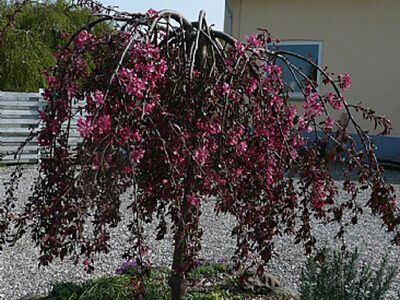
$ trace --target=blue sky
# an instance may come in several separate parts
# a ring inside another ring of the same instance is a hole
[[[225,2],[224,0],[100,0],[103,4],[108,5],[118,6],[120,10],[131,12],[144,12],[151,8],[158,10],[167,8],[177,10],[187,17],[190,21],[197,20],[198,14],[200,10],[205,10],[207,13],[207,17],[209,24],[215,24],[215,28],[221,30],[223,29],[224,8]]]

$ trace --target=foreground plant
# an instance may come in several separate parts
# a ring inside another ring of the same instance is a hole
[[[387,257],[383,258],[377,270],[374,270],[370,263],[360,267],[359,254],[357,251],[345,255],[341,252],[331,251],[325,249],[318,255],[319,259],[309,258],[306,265],[304,272],[302,273],[300,291],[302,300],[312,300],[316,299],[323,300],[339,300],[343,299],[350,300],[379,300],[384,298],[398,273],[398,266],[389,266]]]
[[[67,282],[56,283],[47,296],[34,298],[29,300],[90,300],[109,299],[130,300],[165,300],[171,298],[170,291],[168,287],[167,279],[170,274],[169,268],[155,268],[147,275],[140,274],[140,270],[137,265],[131,262],[126,262],[116,269],[117,276],[104,276],[78,284]],[[218,300],[251,299],[286,300],[293,299],[282,294],[271,292],[260,294],[242,290],[236,280],[231,268],[227,265],[215,262],[210,260],[194,267],[188,275],[189,283],[187,293],[187,299],[192,300]],[[142,281],[144,289],[139,293],[137,282]]]
[[[131,278],[126,275],[122,275],[118,276],[104,276],[79,284],[68,282],[60,282],[55,284],[47,296],[31,298],[28,300],[103,300],[131,300],[138,299],[134,285],[132,285]]]
[[[214,201],[216,215],[231,214],[237,221],[231,233],[237,237],[237,250],[234,259],[237,269],[241,266],[255,267],[259,275],[263,276],[265,262],[269,261],[273,252],[273,237],[284,233],[294,235],[309,254],[316,241],[311,232],[311,217],[342,224],[339,235],[343,234],[342,216],[345,210],[352,210],[354,224],[364,209],[357,196],[361,190],[370,188],[371,193],[367,204],[373,213],[381,216],[390,231],[398,230],[399,213],[392,187],[385,183],[374,153],[374,146],[367,134],[356,122],[356,115],[369,119],[385,134],[390,130],[390,124],[371,110],[349,104],[342,93],[350,87],[349,75],[333,76],[310,61],[293,53],[268,50],[267,45],[276,43],[266,31],[250,36],[244,44],[208,26],[202,11],[197,22],[190,22],[174,11],[150,11],[146,14],[119,13],[99,7],[95,2],[85,1],[105,14],[98,14],[98,19],[75,34],[66,48],[59,53],[53,76],[49,76],[44,98],[48,105],[41,117],[43,127],[37,136],[42,149],[42,159],[32,193],[22,212],[13,209],[20,171],[16,170],[7,186],[7,196],[2,202],[0,229],[0,244],[13,243],[29,229],[41,252],[40,264],[47,265],[56,257],[84,256],[85,267],[92,271],[96,253],[109,251],[109,230],[120,223],[121,194],[129,191],[131,219],[126,234],[131,236],[126,255],[127,259],[135,259],[138,266],[147,268],[148,248],[143,236],[144,224],[157,219],[157,239],[163,239],[170,229],[174,235],[174,250],[170,283],[172,299],[184,299],[186,274],[194,267],[203,231],[199,224],[204,201]],[[289,103],[289,97],[277,59],[283,62],[294,75],[305,99],[302,111]],[[318,92],[318,83],[309,78],[288,60],[292,55],[313,65],[320,74],[328,92],[324,95]],[[344,183],[335,182],[330,175],[330,164],[338,160],[343,167]],[[93,35],[93,30],[98,24],[111,21],[117,27],[108,35]],[[83,141],[75,150],[72,146],[69,137],[78,113],[77,128]],[[351,195],[349,201],[337,203],[335,197],[340,187]],[[347,122],[336,122],[333,116],[334,111],[347,113]],[[359,146],[349,132],[350,127],[354,129]],[[359,183],[349,181],[355,171]],[[93,225],[93,231],[84,228],[88,221]]]

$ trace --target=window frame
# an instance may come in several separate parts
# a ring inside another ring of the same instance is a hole
[[[323,42],[322,40],[282,40],[279,44],[275,45],[279,48],[275,51],[280,51],[279,46],[289,46],[293,45],[295,46],[300,45],[298,46],[305,45],[310,45],[314,46],[314,45],[318,46],[318,61],[317,65],[321,68],[322,64]],[[291,100],[295,100],[299,101],[304,100],[304,95],[300,92],[289,92],[289,99]],[[320,89],[321,77],[321,72],[317,71],[317,91],[318,93]],[[296,53],[297,52],[291,51],[292,52]],[[281,50],[284,51],[286,50]]]

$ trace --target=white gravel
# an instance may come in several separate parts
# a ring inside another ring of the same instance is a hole
[[[97,260],[95,273],[91,275],[85,273],[82,265],[75,265],[68,261],[56,261],[48,267],[39,269],[37,265],[38,251],[28,236],[21,240],[12,248],[5,248],[0,254],[0,300],[16,300],[28,295],[41,295],[46,293],[53,283],[61,281],[80,281],[106,274],[114,273],[117,266],[123,261],[121,257],[124,250],[124,242],[127,238],[124,226],[120,226],[112,232],[112,249],[109,254],[100,256]],[[357,225],[352,227],[346,235],[346,240],[349,250],[357,247],[362,254],[363,260],[377,264],[386,253],[391,263],[397,264],[400,248],[390,244],[391,236],[386,233],[379,219],[368,214],[364,214]],[[232,219],[226,216],[214,218],[212,202],[204,205],[202,220],[204,231],[202,256],[209,258],[228,258],[234,253],[235,245],[235,240],[230,237]],[[291,237],[284,237],[276,240],[276,248],[278,255],[270,263],[269,272],[279,278],[283,285],[296,290],[298,286],[298,278],[304,265],[304,251],[301,245],[295,245]],[[170,264],[172,249],[171,240],[155,241],[152,230],[148,230],[149,242],[151,250],[151,260],[158,265]],[[314,231],[320,246],[338,247],[338,243],[333,238],[337,230],[337,226],[331,225],[315,224]],[[23,182],[25,186],[19,190],[19,197],[24,198],[29,194],[29,187],[36,172],[33,167],[26,167]],[[395,185],[397,195],[400,195],[400,172],[392,171],[386,171],[387,180]],[[400,277],[393,286],[387,299],[397,299],[396,295],[400,290]],[[0,172],[0,180],[3,184],[8,178],[12,168],[1,167]],[[4,189],[1,183],[0,190],[0,197],[4,197]],[[361,196],[367,198],[367,192]],[[345,197],[343,193],[338,197]]]

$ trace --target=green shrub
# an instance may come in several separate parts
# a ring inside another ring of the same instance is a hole
[[[377,270],[373,270],[370,264],[364,266],[360,266],[359,261],[359,254],[356,250],[353,254],[344,255],[340,252],[332,251],[325,249],[317,257],[319,259],[313,258],[308,259],[305,269],[302,274],[300,292],[303,300],[344,300],[378,300],[383,299],[393,281],[398,273],[398,269],[394,266],[389,266],[387,256],[383,259]]]
[[[188,274],[189,278],[196,281],[201,279],[202,278],[208,278],[213,277],[219,274],[222,274],[227,273],[227,266],[221,263],[211,263],[207,262],[200,265],[196,267]]]
[[[48,297],[44,298],[47,300],[77,300],[83,291],[83,287],[79,285],[74,283],[68,282],[62,282],[54,285]]]
[[[143,296],[143,300],[167,300],[171,299],[170,289],[167,283],[169,277],[170,271],[166,268],[159,268],[152,271],[149,276],[145,277],[144,283],[145,289],[145,293]]]
[[[119,276],[106,276],[95,279],[86,284],[83,292],[78,299],[81,300],[95,300],[99,299],[104,300],[131,300],[133,297],[133,290],[130,286],[130,277],[125,275]]]
[[[33,299],[52,300],[133,300],[134,290],[131,284],[131,277],[124,275],[120,276],[104,276],[87,282],[81,285],[75,284],[76,283],[64,282],[55,284],[48,296],[41,298],[35,298]]]

